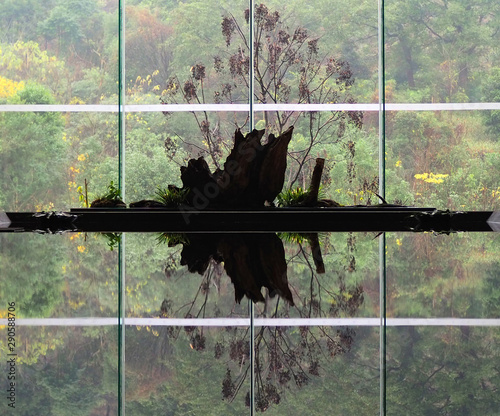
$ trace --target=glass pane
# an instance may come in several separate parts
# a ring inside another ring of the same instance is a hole
[[[444,235],[434,235],[427,233],[410,234],[406,233],[389,234],[387,242],[388,255],[387,260],[387,299],[388,316],[398,318],[498,318],[498,309],[496,305],[498,278],[498,258],[500,239],[496,233],[467,233]]]
[[[109,103],[109,99],[113,97],[116,104],[117,85],[118,29],[118,2],[87,0],[83,1],[75,0],[68,1],[56,0],[42,3],[29,0],[19,4],[4,0],[0,6],[0,103],[17,104],[94,104]]]
[[[498,235],[491,233],[475,233],[442,235],[397,233],[388,237],[387,306],[388,313],[387,344],[387,414],[401,414],[401,412],[471,414],[478,412],[488,414],[498,407],[498,400],[493,387],[497,376],[490,364],[497,361],[499,352],[495,346],[498,335]]]
[[[376,34],[377,2],[363,1],[355,7],[356,13],[342,13],[347,9],[352,9],[352,5],[342,0],[332,2],[311,1],[305,6],[303,2],[293,1],[286,4],[274,1],[256,5],[254,34],[255,42],[255,75],[254,79],[255,123],[256,128],[265,128],[267,132],[280,133],[290,126],[294,127],[293,137],[288,148],[289,153],[287,174],[284,189],[300,187],[306,189],[309,185],[316,158],[325,158],[325,166],[322,182],[324,196],[342,204],[359,203],[360,192],[375,191],[378,187],[378,171],[376,165],[378,150],[378,124],[377,107],[368,108],[366,104],[377,101],[377,38]],[[288,106],[273,106],[277,104],[285,104]]]
[[[65,210],[77,205],[86,178],[89,183],[89,194],[103,193],[111,180],[117,181],[116,157],[117,153],[117,115],[109,112],[117,110],[118,5],[114,2],[80,1],[65,1],[55,0],[42,5],[35,1],[27,1],[15,5],[10,1],[0,4],[0,163],[3,173],[0,188],[0,210],[33,211]],[[56,107],[36,107],[34,113],[29,105],[50,104]],[[108,106],[89,107],[95,104],[103,104]]]
[[[235,240],[223,235],[158,233],[159,234],[132,234],[127,236],[126,251],[126,313],[128,317],[157,318],[236,318],[248,317],[247,298],[237,297],[241,290],[233,280],[234,276],[230,277],[226,274],[228,257],[225,264],[221,250]]]
[[[464,210],[494,210],[500,208],[500,191],[497,179],[500,165],[498,141],[490,135],[484,123],[488,116],[485,111],[467,112],[459,112],[401,111],[388,113],[386,118],[387,126],[387,167],[388,201],[411,205],[435,207],[439,209]]]
[[[499,405],[499,398],[495,391],[498,380],[498,373],[494,367],[499,358],[498,339],[500,333],[498,327],[452,326],[431,327],[421,326],[407,326],[387,329],[388,338],[387,415],[398,415],[403,413],[420,414],[495,414]]]
[[[238,127],[245,136],[248,131],[248,105],[244,111],[226,112],[211,111],[205,112],[132,112],[126,114],[126,202],[130,203],[154,199],[169,204],[169,185],[179,188],[193,188],[193,182],[198,182],[201,172],[197,175],[185,184],[181,177],[181,169],[188,166],[189,160],[202,157],[207,164],[208,173],[213,176],[217,169],[224,169],[224,163],[234,145],[235,131]],[[199,208],[204,208],[204,198],[212,199],[211,189],[206,190],[200,183]]]
[[[387,183],[390,202],[457,210],[494,210],[499,208],[500,191],[497,180],[499,162],[498,129],[498,68],[491,64],[497,57],[498,30],[497,13],[491,14],[498,6],[479,2],[425,2],[415,5],[402,1],[390,0],[385,2],[386,33],[386,97],[389,111],[386,117],[387,149]]]
[[[88,184],[87,194],[90,201],[106,191],[106,187],[110,181],[117,181],[117,154],[118,150],[117,131],[117,115],[112,113],[70,113],[48,112],[2,112],[0,116],[0,130],[2,138],[2,146],[0,150],[0,161],[4,174],[0,187],[0,209],[6,211],[39,211],[62,210],[80,206],[79,198],[85,194],[85,180]]]
[[[259,47],[255,52],[256,67],[255,76],[255,103],[308,103],[321,104],[362,103],[378,102],[377,90],[377,2],[362,0],[354,5],[346,0],[322,1],[314,0],[307,3],[295,0],[285,3],[272,0],[262,4],[256,3],[254,37]],[[238,22],[244,17],[239,13],[235,18]],[[238,46],[236,33],[234,43]]]
[[[1,233],[0,238],[0,262],[2,269],[0,280],[0,316],[2,320],[0,327],[5,335],[0,342],[0,356],[3,362],[10,362],[9,370],[10,376],[6,373],[7,388],[11,389],[8,395],[9,412],[16,415],[37,414],[43,415],[62,414],[68,411],[75,412],[118,414],[118,385],[117,282],[116,251],[110,251],[106,244],[106,240],[95,234],[69,233],[62,235],[42,235],[31,233]]]
[[[418,4],[397,0],[387,0],[385,4],[386,61],[388,102],[437,103],[495,102],[499,99],[490,88],[498,72],[490,63],[498,61],[498,5],[485,2],[456,1],[452,2],[422,2]]]
[[[243,45],[248,43],[248,25],[243,18],[248,2],[240,0],[236,2],[210,0],[201,2],[192,2],[175,4],[168,2],[156,2],[146,5],[142,2],[126,1],[126,66],[127,104],[193,104],[248,103],[248,54]],[[239,55],[230,49],[227,44],[230,31],[235,37],[242,36],[238,43],[242,48]],[[228,23],[230,16],[240,16],[238,28]]]
[[[378,267],[374,266],[378,261],[378,240],[374,239],[374,235],[357,233],[324,233],[320,234],[278,233],[284,244],[287,269],[288,297],[293,303],[293,307],[281,296],[271,298],[267,292],[265,296],[265,303],[256,305],[256,316],[275,318],[289,317],[294,318],[377,318],[379,313],[379,276]],[[276,293],[283,293],[283,289]]]
[[[117,317],[117,295],[118,291],[117,276],[117,251],[111,251],[107,245],[107,238],[99,234],[70,233],[63,235],[46,235],[11,233],[1,233],[0,238],[0,257],[2,265],[2,280],[6,289],[2,291],[1,300],[5,306],[9,301],[18,303],[17,314],[19,318],[42,318]]]
[[[161,198],[157,191],[167,191],[169,185],[186,188],[190,186],[181,182],[180,167],[187,165],[189,159],[203,157],[208,164],[211,173],[222,166],[233,144],[235,129],[241,128],[244,135],[249,130],[248,103],[248,53],[241,51],[241,56],[234,52],[230,52],[226,44],[227,30],[223,24],[237,14],[243,16],[248,5],[246,1],[233,2],[207,1],[174,5],[162,2],[148,7],[127,2],[126,17],[126,78],[127,92],[126,101],[132,113],[126,114],[126,181],[127,203]],[[227,106],[222,112],[219,104],[235,104],[245,106],[233,111]],[[244,37],[248,30],[248,24],[243,20],[241,28]],[[196,112],[190,112],[190,105],[197,105]],[[239,33],[235,27],[231,26],[232,31]]]
[[[0,356],[4,363],[9,362],[5,378],[5,414],[20,415],[90,414],[99,414],[118,415],[118,384],[117,369],[118,355],[116,326],[75,326],[71,323],[61,322],[56,326],[46,325],[42,320],[35,324],[25,324],[18,320],[16,327],[15,356],[6,356],[3,344]],[[7,380],[8,372],[12,378]],[[11,360],[15,358],[15,365]]]
[[[250,372],[249,349],[249,329],[228,326],[218,328],[202,327],[152,326],[126,327],[126,414],[137,415],[153,415],[163,413],[169,414],[240,415],[249,414],[248,401]]]
[[[178,412],[201,411],[208,413],[241,414],[249,400],[250,367],[249,330],[244,307],[249,298],[256,301],[255,356],[255,405],[257,410],[280,414],[288,409],[309,409],[309,413],[322,414],[330,407],[332,394],[338,394],[338,406],[346,412],[367,411],[379,405],[379,332],[377,327],[378,275],[369,272],[379,243],[370,236],[357,242],[353,234],[340,234],[329,240],[330,235],[321,236],[322,262],[316,246],[314,259],[305,237],[270,233],[248,234],[196,234],[179,235],[127,234],[127,264],[126,399],[127,412],[147,414],[161,408]],[[363,282],[368,288],[366,295],[357,280],[356,266],[367,276]],[[308,322],[302,318],[339,318],[337,322]],[[337,266],[338,270],[322,275],[320,264]],[[355,322],[350,319],[361,316],[376,317]],[[311,293],[311,278],[317,288]]]
[[[379,328],[347,326],[338,327],[312,326],[268,327],[256,327],[256,358],[257,362],[256,379],[256,410],[272,415],[281,415],[286,413],[320,415],[332,413],[332,409],[342,415],[374,414],[379,407]]]

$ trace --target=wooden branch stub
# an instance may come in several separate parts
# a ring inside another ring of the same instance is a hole
[[[316,164],[314,168],[309,189],[309,192],[304,202],[304,206],[316,206],[318,201],[318,195],[321,182],[322,173],[323,173],[325,158],[316,158]]]
[[[314,263],[316,267],[316,272],[320,274],[325,273],[325,265],[323,259],[320,245],[318,235],[317,233],[312,233],[307,235],[308,240],[311,248],[311,251]]]

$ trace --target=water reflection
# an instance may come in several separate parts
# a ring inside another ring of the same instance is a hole
[[[414,414],[492,415],[498,412],[500,401],[498,394],[499,373],[498,368],[500,332],[497,328],[462,326],[433,328],[429,327],[411,327],[388,328],[387,415]]]
[[[264,234],[216,234],[212,235],[200,234],[191,234],[180,239],[183,246],[180,265],[186,265],[190,272],[196,272],[203,275],[207,270],[210,262],[223,263],[224,269],[234,285],[236,302],[240,303],[244,296],[255,302],[265,302],[261,288],[266,288],[271,298],[279,295],[291,305],[294,305],[293,297],[288,284],[284,247],[277,235],[272,233]],[[173,245],[177,242],[173,240],[169,245]]]
[[[379,251],[379,242],[375,233],[288,234],[196,234],[95,234],[38,235],[34,234],[0,234],[2,269],[1,303],[18,302],[19,406],[13,414],[54,414],[80,406],[89,414],[119,414],[119,376],[125,380],[124,407],[129,414],[208,414],[244,414],[249,411],[252,338],[247,298],[254,303],[255,409],[272,415],[288,413],[331,414],[332,402],[341,414],[370,414],[379,407],[381,373],[386,375],[387,415],[400,412],[489,414],[499,406],[497,395],[498,372],[494,364],[500,355],[498,308],[498,261],[499,237],[493,233],[442,235],[400,233],[387,235],[387,316],[386,371],[380,369]],[[120,285],[124,294],[125,361],[120,365],[118,326]],[[118,279],[119,256],[125,256],[125,273]],[[2,326],[7,323],[4,308],[0,308]],[[6,358],[2,343],[1,360]]]
[[[326,234],[319,237],[317,233],[200,234],[163,234],[157,239],[171,248],[183,247],[177,250],[177,257],[180,257],[179,266],[175,265],[176,260],[170,256],[166,262],[165,275],[170,279],[175,268],[184,267],[188,272],[203,275],[202,279],[194,294],[205,297],[201,307],[206,314],[211,292],[216,291],[220,295],[224,282],[220,280],[224,272],[229,278],[234,290],[234,300],[239,305],[244,297],[258,304],[256,308],[258,316],[271,318],[288,317],[314,318],[323,317],[357,317],[365,299],[363,286],[356,271],[356,237],[350,233],[343,248],[336,249]],[[175,309],[177,294],[163,300],[160,316],[179,316],[179,310]],[[378,242],[368,235],[364,240],[365,249],[375,253]],[[191,308],[181,316],[186,317],[201,316],[201,311],[195,311]],[[322,250],[322,246],[328,260],[334,260],[329,269],[325,265]],[[376,270],[369,271],[362,269],[360,273],[368,273],[373,279],[376,275]],[[287,278],[290,270],[293,276],[292,282]],[[220,299],[211,298],[214,303],[220,303]],[[295,276],[299,269],[303,277]],[[215,311],[215,316],[221,316],[220,311]]]
[[[208,293],[212,284],[213,270],[221,264],[234,286],[235,302],[240,303],[244,296],[254,302],[263,304],[256,315],[271,318],[289,317],[291,308],[295,308],[302,318],[315,318],[327,315],[334,316],[355,316],[364,299],[362,285],[347,286],[344,278],[338,279],[337,292],[330,292],[320,285],[318,294],[310,284],[307,298],[302,298],[295,304],[288,280],[284,245],[281,238],[289,242],[289,246],[299,246],[298,254],[307,266],[313,280],[318,280],[318,274],[325,274],[325,267],[317,234],[286,234],[263,233],[259,234],[162,234],[159,239],[172,247],[182,244],[180,264],[184,266],[192,273],[197,273],[204,276],[197,294],[201,292],[206,298],[201,307],[205,308]],[[315,379],[323,378],[329,361],[350,352],[355,341],[356,331],[352,327],[304,326],[297,327],[287,326],[261,326],[256,330],[254,349],[255,353],[256,389],[255,401],[257,410],[262,411],[280,403],[283,395],[307,386]],[[203,353],[210,354],[226,368],[223,379],[219,381],[222,386],[222,398],[231,404],[239,395],[249,406],[250,347],[249,332],[229,325],[210,343],[212,352],[208,352],[207,328],[192,326],[182,328],[191,349]],[[173,314],[174,300],[164,299],[160,308],[160,316],[167,318]],[[170,340],[176,340],[183,334],[180,327],[169,327]],[[197,311],[190,307],[185,317],[199,316],[201,311]],[[321,297],[329,299],[329,308],[324,312]],[[353,270],[355,262],[352,253],[349,259],[349,267]],[[353,236],[348,239],[352,249]]]

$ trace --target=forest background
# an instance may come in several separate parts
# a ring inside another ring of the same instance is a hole
[[[247,1],[217,1],[131,0],[126,3],[125,44],[126,104],[146,105],[168,103],[242,104],[248,102],[248,47],[245,41]],[[84,105],[118,105],[118,0],[4,0],[0,2],[0,105],[37,104]],[[271,0],[258,8],[257,29],[262,34],[255,103],[378,103],[377,2],[337,0],[291,1],[285,5]],[[385,1],[385,94],[387,103],[498,103],[500,96],[500,4],[494,1],[464,0],[410,2]],[[467,111],[389,111],[385,116],[386,196],[388,202],[456,210],[496,210],[500,205],[500,110]],[[118,182],[118,115],[112,112],[4,112],[0,112],[0,207],[2,211],[62,210],[78,206],[85,179],[93,196],[104,191],[111,180]],[[212,331],[203,349],[184,349],[204,334],[189,329],[175,334],[136,327],[127,330],[128,404],[131,414],[186,414],[209,404],[215,414],[239,413],[244,410],[245,362],[235,351],[246,331]],[[445,235],[395,234],[387,235],[388,315],[396,317],[499,317],[498,239],[487,235]],[[117,253],[112,240],[93,235],[31,236],[1,234],[1,282],[8,282],[9,292],[1,292],[2,306],[11,298],[20,304],[20,317],[117,316]],[[426,327],[397,329],[388,334],[402,343],[388,352],[392,368],[387,396],[394,412],[425,405],[435,414],[491,412],[499,406],[494,396],[497,386],[498,331],[474,328],[467,333],[457,327],[441,331]],[[116,407],[117,339],[113,329],[24,328],[21,337],[25,397],[36,397],[22,414],[97,414]],[[307,187],[316,156],[327,159],[321,192],[345,205],[378,203],[378,112],[324,112],[255,114],[255,126],[276,134],[294,123],[285,187]],[[248,114],[232,112],[139,112],[126,112],[125,200],[130,202],[153,196],[158,186],[181,185],[179,166],[202,154],[213,169],[223,162],[230,148],[235,127],[248,131]],[[368,414],[378,402],[378,332],[357,328],[352,347],[345,347],[345,332],[320,336],[291,330],[290,339],[319,336],[322,352],[303,347],[296,362],[309,371],[290,366],[291,380],[279,384],[279,372],[271,373],[271,358],[264,360],[272,380],[260,385],[262,409],[304,408],[324,415],[333,398],[321,399],[336,390],[338,407]],[[318,275],[310,264],[307,240],[285,242],[289,281],[300,301],[294,310],[281,303],[259,311],[276,316],[378,316],[378,241],[371,236],[345,233],[321,237],[328,277]],[[202,278],[190,275],[179,262],[179,247],[159,246],[154,236],[130,235],[126,245],[127,311],[130,317],[157,316],[163,300],[168,300],[170,316],[246,316],[245,308],[235,307],[230,282],[215,263]],[[234,385],[236,372],[244,385],[236,400],[221,388]],[[223,364],[212,357],[218,344],[228,356]],[[199,366],[205,369],[199,381],[189,377]],[[328,339],[335,339],[342,353],[333,354]],[[461,401],[472,385],[476,400]],[[141,367],[145,351],[149,351],[147,367]],[[446,354],[446,346],[456,354],[452,361]],[[218,380],[212,389],[205,380]]]

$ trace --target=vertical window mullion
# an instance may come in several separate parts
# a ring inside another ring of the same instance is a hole
[[[386,183],[385,172],[385,82],[385,35],[384,0],[378,0],[378,80],[379,98],[378,96],[379,106],[379,194],[385,199],[385,187]]]
[[[385,31],[384,0],[378,0],[378,62],[379,112],[379,192],[384,199],[386,195],[386,165],[385,161],[386,157],[385,144],[385,74]],[[380,334],[379,353],[380,360],[379,364],[380,368],[380,416],[385,415],[387,411],[386,407],[387,399],[387,387],[386,383],[387,379],[386,366],[386,294],[386,235],[384,232],[379,239],[379,288]]]
[[[118,187],[120,190],[122,200],[126,201],[125,190],[125,79],[125,0],[119,0],[118,11]],[[125,237],[123,233],[119,244],[118,267],[118,415],[125,416],[125,324],[124,320],[125,316]]]
[[[249,0],[249,82],[249,89],[248,93],[249,101],[249,122],[250,132],[254,129],[255,122],[254,115],[254,75],[255,77],[254,58],[254,0]],[[251,416],[255,415],[255,330],[254,319],[255,311],[253,302],[249,299],[250,330],[250,411]]]
[[[121,196],[124,201],[126,200],[125,191],[125,98],[125,80],[126,82],[125,73],[125,0],[119,0],[118,49],[118,145],[118,186],[121,192]]]

